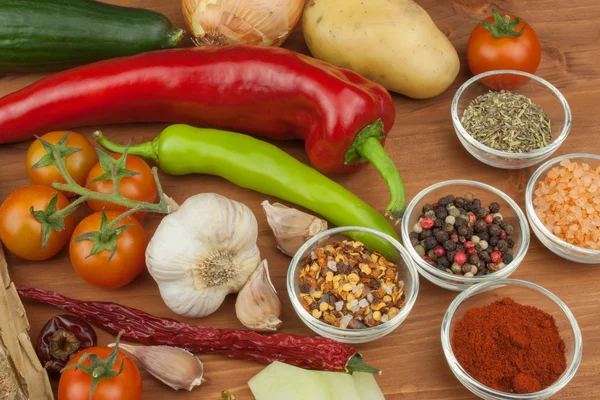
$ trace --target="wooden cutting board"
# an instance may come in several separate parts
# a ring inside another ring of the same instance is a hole
[[[415,101],[396,95],[397,121],[385,145],[405,178],[409,199],[427,186],[442,180],[461,178],[477,180],[493,185],[510,195],[523,207],[525,186],[534,168],[518,171],[506,171],[489,167],[475,160],[462,147],[455,136],[450,117],[450,102],[457,88],[470,76],[464,60],[467,38],[476,23],[472,19],[485,17],[492,7],[522,16],[535,27],[543,46],[543,58],[538,74],[552,83],[567,97],[573,111],[573,128],[570,136],[555,155],[577,152],[600,153],[600,114],[597,109],[600,102],[600,9],[596,0],[570,0],[567,7],[562,0],[489,1],[485,0],[418,0],[456,46],[462,61],[461,73],[451,88],[438,97],[425,101]],[[384,371],[378,381],[388,400],[413,399],[470,399],[474,398],[454,377],[446,363],[440,343],[440,325],[444,312],[456,294],[437,287],[421,278],[421,288],[416,305],[406,321],[392,335],[373,343],[358,346],[367,361]],[[556,294],[571,308],[579,322],[584,340],[583,360],[575,379],[555,398],[560,399],[600,399],[600,268],[567,262],[551,254],[534,236],[527,256],[513,277],[538,283]],[[8,254],[11,278],[17,283],[56,291],[78,299],[112,301],[142,309],[155,315],[175,317],[162,301],[155,283],[145,271],[135,282],[122,289],[111,291],[91,288],[77,276],[70,265],[67,252],[63,251],[52,260],[36,263],[21,261]],[[161,173],[161,179],[167,193],[179,201],[197,193],[215,192],[244,203],[253,210],[259,220],[259,244],[262,256],[269,260],[273,281],[283,301],[284,332],[308,335],[313,334],[295,315],[285,289],[285,276],[290,259],[278,252],[260,205],[265,196],[239,188],[219,178],[207,176],[170,177]],[[199,355],[205,363],[206,384],[190,393],[175,393],[143,372],[144,400],[181,399],[218,399],[222,390],[229,389],[243,400],[254,398],[245,383],[264,367],[255,363],[230,359],[215,355]],[[28,184],[24,163],[28,143],[0,146],[0,201],[16,189]],[[365,168],[357,174],[335,178],[380,211],[384,211],[388,196],[386,186],[373,168]],[[102,127],[108,135],[135,142],[150,140],[161,131],[165,124],[140,124]],[[149,8],[165,13],[176,25],[184,27],[179,0],[110,0],[115,4]],[[216,327],[242,328],[234,314],[234,297],[230,297],[216,313],[201,320],[188,322]],[[58,311],[51,307],[25,302],[34,341],[41,326]],[[39,74],[0,77],[0,96],[19,89],[43,76]],[[305,163],[307,159],[301,143],[280,143],[282,148]],[[284,47],[307,53],[299,27]],[[160,217],[148,217],[144,222],[148,234],[152,234],[160,221]],[[112,342],[113,338],[98,329],[100,344]],[[97,126],[77,130],[89,136]]]

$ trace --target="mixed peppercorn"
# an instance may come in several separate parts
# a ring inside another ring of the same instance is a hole
[[[429,264],[442,271],[468,277],[486,275],[500,270],[513,261],[513,254],[515,243],[511,236],[514,231],[513,227],[505,222],[500,212],[500,205],[496,202],[491,202],[488,207],[483,206],[481,200],[474,198],[474,194],[468,193],[461,197],[450,195],[440,198],[438,202],[424,205],[420,217],[409,235],[411,243],[418,255]]]
[[[379,325],[393,319],[405,304],[404,283],[400,281],[398,267],[376,252],[369,251],[360,241],[341,241],[313,250],[300,270],[300,298],[302,307],[314,317],[336,327],[347,329],[362,329]]]

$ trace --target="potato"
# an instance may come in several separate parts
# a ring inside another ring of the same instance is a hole
[[[441,93],[451,85],[459,72],[460,62],[456,51],[445,35],[439,30],[425,10],[412,0],[309,0],[303,15],[303,31],[306,42],[313,56],[338,66],[350,69],[369,79],[379,83],[389,90],[414,98],[422,99],[433,97]]]

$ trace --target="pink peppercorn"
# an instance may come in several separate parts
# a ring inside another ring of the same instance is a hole
[[[425,217],[420,223],[421,227],[424,229],[431,229],[434,225],[434,220],[428,217]]]
[[[459,241],[458,239],[458,235],[454,234],[451,234],[450,239],[453,242],[457,243]]]
[[[498,263],[502,262],[502,254],[498,251],[493,251],[490,256],[490,260],[494,263],[498,264]]]
[[[435,262],[430,258],[427,256],[422,256],[422,259],[429,264],[433,266],[435,266]]]
[[[467,250],[467,254],[469,255],[473,255],[477,253],[477,250],[474,248],[468,248]]]
[[[443,246],[439,245],[435,247],[434,246],[433,252],[436,258],[437,257],[441,257],[445,255],[446,253],[446,251]]]
[[[464,243],[464,247],[468,249],[473,248],[475,247],[475,243],[473,241],[469,240]]]
[[[484,221],[487,223],[485,224],[491,225],[493,222],[493,216],[492,214],[488,214],[485,218]]]
[[[469,223],[473,224],[477,221],[477,217],[472,213],[468,213]]]
[[[460,251],[456,253],[454,257],[454,262],[461,266],[467,261],[467,256],[464,252]]]
[[[501,240],[505,240],[507,236],[507,233],[503,230],[501,230],[499,234],[500,241]]]

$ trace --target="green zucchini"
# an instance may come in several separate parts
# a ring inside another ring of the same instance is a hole
[[[0,0],[0,71],[47,70],[62,69],[104,59],[131,55],[154,50],[176,47],[184,35],[184,30],[176,29],[164,15],[150,10],[117,6],[99,2],[94,0]]]

